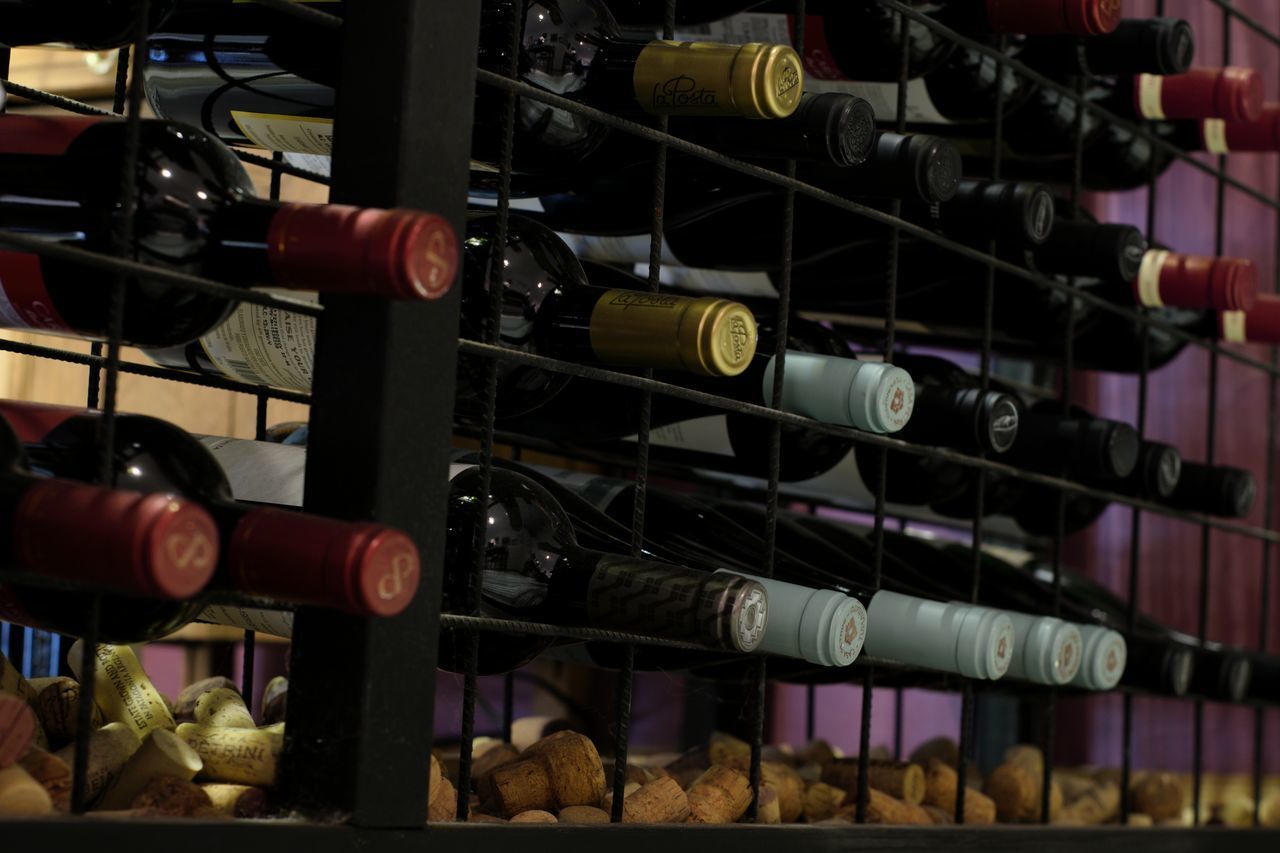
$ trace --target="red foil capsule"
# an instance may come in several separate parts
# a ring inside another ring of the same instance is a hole
[[[1143,258],[1138,277],[1133,284],[1136,302],[1146,306],[1172,306],[1198,310],[1247,311],[1253,308],[1258,297],[1257,269],[1252,261],[1245,259],[1186,255],[1163,250],[1150,250]]]
[[[987,21],[992,31],[999,33],[1036,35],[1069,34],[1092,36],[1107,34],[1115,30],[1122,16],[1122,0],[986,0]]]
[[[419,553],[411,539],[400,531],[373,523],[350,522],[265,507],[247,514],[237,526],[228,545],[227,564],[233,586],[240,591],[294,602],[332,608],[364,616],[393,616],[404,610],[413,599],[420,577]]]
[[[406,210],[382,210],[339,205],[292,205],[283,205],[271,222],[268,234],[268,261],[277,285],[285,287],[369,295],[406,300],[431,300],[445,295],[453,283],[459,266],[459,243],[450,222],[435,214]]]
[[[1133,79],[1135,111],[1143,118],[1155,120],[1172,119],[1198,119],[1217,118],[1233,122],[1248,122],[1257,120],[1263,111],[1264,81],[1255,69],[1237,67],[1220,68],[1196,68],[1184,74],[1167,76],[1140,74]]]
[[[1230,122],[1218,119],[1207,119],[1202,122],[1201,133],[1204,150],[1213,153],[1222,154],[1234,152],[1271,152],[1280,151],[1280,103],[1264,105],[1260,117],[1252,121]]]
[[[199,591],[211,580],[219,555],[217,527],[206,511],[194,503],[169,495],[139,493],[109,489],[58,479],[48,479],[33,483],[22,496],[13,521],[13,548],[18,567],[41,574],[95,584],[139,595],[184,600]]]
[[[1249,312],[1228,311],[1219,313],[1219,333],[1222,340],[1233,343],[1257,343],[1280,344],[1280,294],[1259,294],[1253,308]]]

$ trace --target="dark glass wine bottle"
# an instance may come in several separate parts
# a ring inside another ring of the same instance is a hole
[[[774,559],[775,576],[794,583],[842,594],[864,606],[866,638],[875,622],[877,655],[889,655],[909,666],[921,666],[983,678],[1000,678],[1012,652],[1009,618],[1003,614],[935,600],[908,587],[909,592],[882,590],[878,592],[867,585],[872,573],[859,554],[833,551],[798,527],[787,527],[783,537],[801,548],[802,557],[787,551],[787,543],[779,540]],[[650,529],[659,546],[690,555],[683,559],[710,567],[727,565],[731,571],[752,571],[766,545],[753,530],[763,530],[763,514],[755,508],[733,504],[723,505],[729,516],[690,497],[651,488],[647,493],[646,512],[655,514]],[[562,472],[552,477],[621,524],[629,524],[635,496],[634,484],[608,478]],[[726,668],[709,659],[646,654],[648,661],[664,668],[699,668],[706,676]],[[815,653],[823,632],[811,633],[818,613],[810,612],[799,619],[800,647],[812,647]],[[820,655],[789,655],[810,661],[773,661],[770,670],[806,672]],[[590,645],[587,651],[597,664],[612,665],[617,662],[616,650]],[[850,605],[832,597],[803,599],[805,604],[824,603],[826,608]],[[857,629],[856,621],[845,623],[846,630]],[[776,597],[770,587],[771,609]],[[838,637],[835,649],[846,644]],[[793,523],[784,518],[784,527]]]
[[[744,371],[756,352],[756,329],[753,316],[743,305],[723,299],[647,293],[634,279],[623,283],[632,289],[590,285],[579,262],[555,234],[527,219],[513,216],[509,219],[501,280],[504,291],[499,343],[524,352],[590,364],[662,368],[708,376],[730,376]],[[315,332],[315,320],[247,304],[238,309],[226,324],[189,346],[149,352],[158,363],[258,384],[310,390]],[[499,262],[494,238],[496,217],[491,213],[472,213],[468,219],[460,328],[461,337],[483,341],[490,308],[491,269]],[[549,403],[569,381],[567,375],[532,366],[499,361],[499,416],[511,418]],[[465,354],[459,358],[458,415],[474,419],[483,408],[488,361]]]
[[[1185,73],[1190,70],[1195,54],[1195,36],[1190,24],[1182,19],[1158,17],[1146,19],[1122,19],[1112,32],[1088,37],[1041,35],[1027,37],[1020,43],[1017,58],[1034,69],[1063,81],[1078,77],[1124,76],[1145,73],[1168,76]]]
[[[182,608],[211,581],[219,557],[218,532],[210,515],[195,502],[168,493],[110,489],[50,476],[45,468],[31,463],[14,428],[0,421],[0,457],[6,461],[0,475],[0,511],[8,528],[0,558],[4,569],[21,573],[0,578],[0,619],[33,627],[76,633],[87,624],[96,593],[100,591],[102,636],[107,637],[118,627],[126,634],[144,633],[152,609]],[[31,581],[65,582],[48,585]]]
[[[478,65],[489,72],[506,73],[509,15],[521,15],[522,35],[517,62],[522,81],[589,106],[635,117],[655,115],[782,117],[794,112],[802,91],[802,73],[796,53],[785,44],[699,45],[621,39],[611,14],[596,0],[483,0]],[[265,32],[247,34],[210,27],[218,23],[199,16],[189,23],[173,20],[150,40],[145,81],[150,102],[158,115],[193,123],[231,143],[313,154],[331,153],[334,104],[341,52],[340,33],[281,17]],[[607,127],[547,104],[521,100],[517,107],[515,162],[518,188],[522,175],[571,176],[581,159],[607,140]],[[499,162],[504,93],[492,86],[477,86],[471,155],[482,167],[472,178],[483,185],[485,172]]]
[[[1212,642],[1201,643],[1198,639],[1160,624],[1145,614],[1138,614],[1137,625],[1142,633],[1162,639],[1171,646],[1189,654],[1194,662],[1191,666],[1179,665],[1172,657],[1165,662],[1168,675],[1188,674],[1186,695],[1231,702],[1242,702],[1247,695],[1251,678],[1251,661],[1247,651]],[[1104,586],[1093,580],[1071,571],[1062,571],[1060,580],[1064,594],[1079,601],[1104,616],[1118,630],[1127,623],[1128,611],[1126,603]],[[1051,569],[1036,565],[1033,570],[1041,579],[1052,579]]]
[[[259,285],[415,299],[439,298],[451,286],[458,261],[458,244],[449,223],[433,214],[327,205],[284,204],[256,199],[249,178],[233,153],[217,140],[193,128],[162,121],[143,121],[136,173],[139,191],[133,258],[150,265],[247,287]],[[0,117],[0,171],[8,189],[0,203],[0,226],[60,243],[106,253],[112,249],[118,205],[119,173],[125,142],[124,121],[80,117],[13,115]],[[0,325],[99,338],[106,338],[111,291],[95,268],[63,259],[6,249],[0,253]],[[164,346],[190,342],[219,324],[236,305],[225,298],[145,281],[133,281],[126,286],[122,338],[132,344]]]
[[[699,0],[695,3],[676,4],[676,24],[704,23],[731,16],[763,4],[767,0]],[[607,6],[618,22],[624,25],[655,25],[660,27],[665,16],[666,0],[604,0]]]
[[[480,496],[480,468],[464,460],[451,465],[442,608],[447,613],[468,613],[477,536],[484,543],[483,570],[479,579],[479,612],[480,616],[631,632],[701,644],[730,653],[752,652],[764,638],[768,617],[767,594],[759,584],[734,574],[710,574],[659,561],[617,555],[581,546],[574,525],[558,501],[538,482],[509,467],[494,467],[488,499]],[[272,443],[220,439],[210,443],[213,454],[227,471],[235,495],[242,499],[294,503],[301,497],[306,448]],[[509,671],[532,660],[555,641],[549,636],[481,632],[479,666],[482,673]],[[465,671],[467,642],[461,631],[441,630],[439,665],[456,672]],[[255,628],[258,612],[207,611],[202,618]],[[272,631],[289,634],[290,620],[272,620]]]
[[[1176,484],[1170,493],[1157,496],[1158,501],[1174,508],[1228,518],[1246,518],[1251,512],[1257,493],[1256,479],[1252,473],[1246,470],[1227,466],[1212,466],[1190,461],[1183,463]]]
[[[114,474],[119,485],[136,491],[174,493],[207,509],[217,526],[213,538],[221,544],[211,588],[271,598],[290,604],[326,607],[366,616],[393,616],[410,604],[420,575],[416,547],[405,534],[379,524],[342,521],[234,501],[222,466],[199,441],[177,427],[155,418],[122,414],[115,419]],[[0,400],[0,413],[12,424],[34,465],[59,477],[93,483],[99,475],[99,412]],[[195,619],[205,603],[199,600],[139,601],[115,609],[103,608],[101,627],[103,638],[114,642],[155,639]],[[65,633],[78,633],[84,614],[71,607],[52,626]]]
[[[66,43],[82,50],[107,50],[132,43],[142,5],[141,0],[4,0],[0,5],[0,43],[13,47],[51,43]],[[152,0],[148,5],[147,31],[154,29],[176,4],[178,0]]]

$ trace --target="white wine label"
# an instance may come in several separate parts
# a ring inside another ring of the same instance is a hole
[[[286,506],[302,506],[305,480],[306,449],[298,446],[221,437],[203,436],[199,439],[213,455],[226,474],[235,499]]]
[[[331,176],[332,170],[332,160],[330,156],[292,152],[284,152],[284,159],[287,164],[326,176]]]
[[[25,328],[53,332],[72,332],[71,328],[55,309],[45,286],[40,258],[34,254],[19,252],[0,251],[0,326],[11,328]]]
[[[1221,323],[1223,340],[1232,343],[1244,343],[1248,342],[1246,327],[1247,312],[1241,311],[1223,311],[1219,314]]]
[[[652,428],[650,436],[650,443],[656,446],[697,451],[728,456],[734,455],[729,436],[726,417],[722,415],[714,415],[669,425]],[[626,437],[627,441],[638,441],[638,435]]]
[[[1137,104],[1141,117],[1154,120],[1160,120],[1165,118],[1162,103],[1163,76],[1143,73],[1139,75],[1135,83],[1137,90]]]
[[[294,614],[291,612],[253,608],[212,605],[204,608],[197,617],[199,621],[239,628],[291,639]]]
[[[651,235],[597,236],[563,233],[558,233],[560,237],[574,252],[579,258],[607,263],[648,263],[650,257]],[[663,264],[680,264],[679,260],[673,255],[664,238],[661,248],[661,260]]]
[[[312,383],[316,326],[315,318],[261,305],[242,303],[225,323],[199,340],[210,361],[226,376],[243,382],[309,392]],[[307,295],[308,301],[317,302],[319,297]]]
[[[877,121],[888,122],[897,120],[898,88],[897,82],[856,82],[844,80],[828,80],[807,78],[805,84],[805,92],[850,94],[860,97],[872,104]],[[918,78],[907,83],[907,96],[906,121],[914,123],[939,124],[950,124],[954,123],[938,110],[933,103],[924,79]]]
[[[541,213],[546,211],[538,197],[530,198],[511,198],[509,206],[511,210],[522,210]],[[499,200],[495,197],[473,195],[469,194],[467,200],[469,206],[497,209]]]
[[[749,296],[776,299],[780,294],[769,273],[735,272],[668,265],[664,265],[660,271],[659,278],[662,284],[701,292],[739,296]],[[633,268],[634,274],[647,280],[649,273],[649,263],[636,263]]]
[[[334,122],[330,119],[314,117],[303,117],[232,110],[230,115],[245,137],[257,145],[268,150],[328,156],[332,155]]]
[[[1207,119],[1202,122],[1202,135],[1205,151],[1216,154],[1226,154],[1230,152],[1226,134],[1226,122],[1222,119]]]
[[[1141,305],[1152,307],[1163,307],[1160,291],[1160,278],[1164,263],[1171,253],[1166,250],[1149,250],[1144,255],[1140,265],[1137,283],[1137,294]]]

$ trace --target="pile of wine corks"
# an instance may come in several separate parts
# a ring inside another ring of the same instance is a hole
[[[278,758],[283,746],[283,683],[272,682],[263,701],[264,719],[256,720],[233,683],[222,677],[191,684],[172,702],[157,691],[129,646],[98,646],[85,787],[86,804],[90,811],[105,815],[215,818],[269,816]],[[78,679],[66,677],[24,679],[6,658],[0,657],[0,816],[35,816],[69,811],[82,692]],[[78,673],[82,651],[77,641],[67,659],[73,671]]]

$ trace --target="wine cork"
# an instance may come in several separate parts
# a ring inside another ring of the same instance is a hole
[[[1154,822],[1150,816],[1141,812],[1131,812],[1128,817],[1127,821],[1127,825],[1133,827],[1150,827],[1154,826]]]
[[[1065,804],[1055,822],[1073,825],[1098,825],[1110,822],[1120,811],[1120,789],[1118,785],[1110,781],[1097,782],[1081,777],[1064,776],[1060,780],[1056,779],[1063,787]]]
[[[1034,774],[1022,764],[1006,762],[991,772],[986,781],[984,792],[995,801],[998,819],[1004,822],[1018,822],[1039,821],[1041,814],[1041,793],[1042,777]],[[1062,806],[1062,794],[1060,786],[1055,782],[1050,789],[1050,820],[1056,818]]]
[[[762,783],[757,803],[756,816],[754,823],[760,825],[778,825],[782,823],[780,809],[778,804],[779,800],[777,790]],[[748,818],[744,815],[740,822],[750,822]]]
[[[485,751],[473,760],[471,771],[472,782],[475,790],[485,802],[493,797],[491,781],[492,775],[495,770],[519,759],[520,755],[519,751],[511,744],[502,743]]]
[[[155,729],[150,732],[139,748],[135,751],[114,781],[107,789],[98,804],[100,808],[108,810],[130,808],[135,799],[152,780],[161,777],[167,777],[189,782],[202,768],[202,761],[199,755],[178,736],[166,729]]]
[[[921,803],[924,799],[926,786],[923,768],[919,765],[903,762],[871,760],[868,766],[868,785],[891,796],[915,804]],[[822,781],[848,791],[856,791],[858,786],[859,759],[855,758],[833,760],[823,770]]]
[[[195,705],[194,716],[196,724],[230,728],[256,728],[256,724],[239,692],[230,688],[220,687],[209,691],[200,696]]]
[[[25,700],[13,694],[0,693],[0,769],[14,765],[34,746],[39,725],[35,712]]]
[[[941,807],[925,804],[921,806],[929,816],[934,825],[951,825],[955,823],[954,814],[954,809],[949,810]],[[966,803],[969,795],[967,792],[966,797]]]
[[[671,823],[683,823],[690,817],[691,811],[688,796],[675,779],[669,776],[646,783],[624,797],[622,823],[646,823],[650,824]]]
[[[569,721],[563,718],[547,716],[530,716],[519,718],[513,721],[511,731],[511,743],[522,752],[538,741],[552,734],[562,731],[573,731],[576,727]]]
[[[194,714],[197,703],[202,696],[215,689],[227,689],[236,690],[236,683],[228,678],[221,676],[213,676],[192,683],[181,690],[170,708],[176,720],[185,722],[194,720]]]
[[[199,785],[208,798],[211,808],[224,816],[239,818],[256,818],[265,816],[270,812],[269,798],[265,790],[251,786],[221,783],[206,783]]]
[[[69,811],[72,776],[72,769],[63,760],[40,748],[31,748],[18,763],[44,788],[49,795],[56,810],[62,812]]]
[[[686,789],[704,772],[711,766],[709,746],[700,746],[692,749],[664,765],[663,769],[672,776]]]
[[[807,744],[796,753],[797,764],[814,764],[825,765],[838,758],[842,757],[841,752],[825,740],[817,739]]]
[[[946,811],[950,816],[954,816],[959,783],[959,778],[956,770],[938,758],[931,758],[928,762],[925,772],[925,791],[924,804]],[[997,816],[997,805],[991,798],[976,790],[966,790],[963,819],[966,824],[987,825],[995,823]]]
[[[204,766],[197,776],[202,781],[224,782],[270,788],[275,784],[278,759],[283,747],[284,734],[260,729],[220,728],[183,722],[177,729],[177,735],[199,754]]]
[[[799,766],[795,750],[788,744],[767,744],[761,747],[761,760],[782,764],[793,769]]]
[[[1016,764],[1025,768],[1034,776],[1043,777],[1044,761],[1043,753],[1039,747],[1028,744],[1017,744],[1007,748],[1004,754],[1004,762]]]
[[[814,823],[830,818],[838,811],[846,798],[847,792],[843,789],[821,782],[817,782],[807,787],[804,801],[803,814],[807,822]]]
[[[525,750],[519,760],[498,768],[491,775],[493,797],[500,811],[508,817],[530,810],[554,810],[573,805],[596,805],[605,793],[605,777],[602,763],[594,745],[588,738],[575,732],[563,730],[537,741]]]
[[[468,816],[468,822],[473,823],[493,823],[506,824],[509,822],[505,819],[497,816],[476,812],[474,812]]]
[[[713,765],[692,783],[687,793],[691,814],[690,823],[723,824],[736,822],[744,814],[752,799],[752,792],[750,782],[746,774],[722,765]]]
[[[950,737],[940,736],[927,741],[916,748],[909,757],[909,761],[925,767],[929,764],[930,759],[937,759],[954,768],[959,764],[959,750],[957,742]]]
[[[179,817],[191,817],[223,814],[214,808],[209,796],[200,786],[186,779],[163,775],[150,778],[130,802],[130,809],[152,809],[166,816]]]
[[[14,764],[0,770],[0,816],[9,817],[39,816],[53,813],[54,807],[48,791],[19,764]]]
[[[1154,773],[1146,776],[1134,784],[1131,788],[1134,809],[1148,815],[1156,822],[1167,820],[1181,815],[1183,807],[1184,797],[1183,788],[1172,775],[1163,773]]]
[[[557,815],[558,822],[562,824],[586,825],[601,824],[607,824],[611,822],[610,815],[600,808],[589,806],[571,806],[560,810]]]
[[[78,728],[81,684],[68,676],[42,680],[37,697],[33,704],[42,726],[51,743],[61,746],[74,739]],[[95,703],[91,712],[92,726],[96,729],[105,723],[101,710]]]
[[[867,822],[888,825],[932,825],[933,821],[922,806],[892,796],[875,788],[869,788],[867,808]],[[850,797],[856,797],[851,792]]]
[[[284,721],[286,717],[287,699],[289,683],[287,678],[283,676],[276,676],[269,681],[264,689],[260,709],[263,724],[270,724]]]
[[[428,808],[428,822],[444,822],[455,821],[457,814],[457,791],[452,782],[442,776],[437,784],[433,781]]]
[[[558,823],[556,816],[548,811],[535,809],[522,812],[513,816],[509,820],[510,823],[534,824],[554,824]]]
[[[85,788],[85,801],[90,804],[112,783],[133,755],[141,747],[141,742],[131,727],[121,722],[111,722],[89,735],[89,752]],[[75,767],[76,744],[70,744],[53,754],[69,768]]]
[[[164,700],[145,673],[132,649],[127,646],[101,644],[97,647],[94,686],[94,698],[107,721],[125,723],[140,740],[152,729],[161,728],[172,730],[177,725]],[[84,680],[80,669],[82,640],[77,640],[72,646],[68,658],[69,665],[78,678]]]
[[[778,762],[761,761],[761,783],[776,789],[781,823],[791,823],[797,821],[803,812],[804,804],[805,784],[796,769]],[[749,775],[750,761],[749,756],[731,757],[719,763]]]
[[[600,808],[610,814],[612,814],[612,808],[614,800],[614,792],[611,790],[605,794],[600,803]],[[637,792],[643,786],[638,782],[629,782],[625,784],[623,789],[624,803],[628,797]]]
[[[709,759],[711,764],[721,764],[730,765],[739,760],[750,760],[751,748],[748,743],[732,735],[721,732],[715,732],[711,737],[709,744]]]

